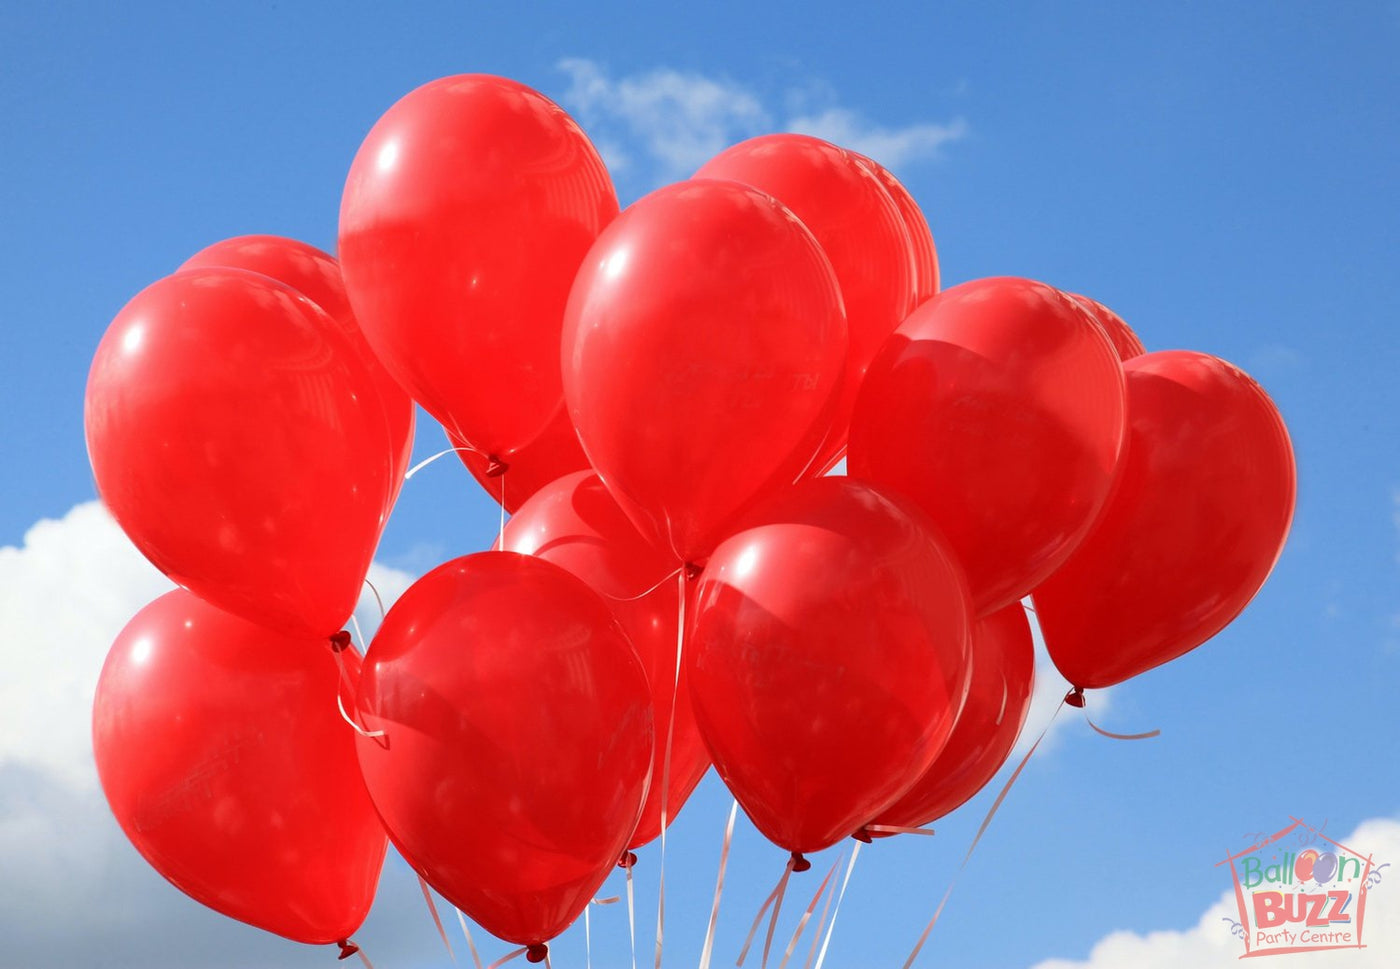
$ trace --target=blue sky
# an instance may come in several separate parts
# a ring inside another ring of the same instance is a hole
[[[1393,768],[1400,648],[1400,393],[1396,390],[1400,172],[1400,6],[1390,3],[993,4],[698,4],[679,10],[621,4],[350,3],[8,4],[0,9],[0,290],[7,294],[0,359],[0,657],[0,937],[23,966],[111,965],[326,966],[330,952],[305,949],[205,914],[141,866],[95,795],[83,702],[116,629],[162,587],[96,510],[80,425],[87,366],[105,326],[130,296],[207,244],[240,233],[278,233],[332,248],[341,186],[355,149],[376,118],[407,90],[443,74],[492,71],[533,85],[572,110],[612,162],[623,203],[694,168],[711,151],[759,132],[799,127],[869,151],[893,169],[923,207],[938,242],[945,284],[991,275],[1025,275],[1093,296],[1120,312],[1150,349],[1204,349],[1246,368],[1272,393],[1291,429],[1299,463],[1299,505],[1289,546],[1268,585],[1239,621],[1198,651],[1092,701],[1110,729],[1162,728],[1155,742],[1112,743],[1069,716],[1023,774],[962,878],[919,963],[970,966],[1214,964],[1239,953],[1213,908],[1230,883],[1214,862],[1293,814],[1400,862],[1400,780]],[[926,839],[898,838],[861,854],[826,964],[857,967],[899,965],[941,896],[990,800],[985,794]],[[490,543],[497,513],[460,466],[444,460],[410,481],[378,553],[386,584]],[[678,821],[668,845],[667,964],[693,964],[700,946],[729,798],[711,778]],[[448,965],[404,866],[392,863],[362,939],[379,969]],[[715,964],[733,959],[750,919],[782,867],[782,857],[740,821]],[[1335,956],[1335,965],[1391,964],[1400,948],[1400,879],[1375,889],[1371,948]],[[614,906],[594,911],[595,957],[602,966],[626,959],[626,915]],[[652,848],[639,875],[639,925],[649,953],[656,859]],[[555,966],[583,964],[581,931],[560,942]],[[423,456],[442,446],[442,433],[423,418],[416,447]],[[793,889],[804,904],[819,878]]]

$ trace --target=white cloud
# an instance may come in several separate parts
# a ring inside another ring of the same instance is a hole
[[[0,716],[0,851],[5,876],[0,879],[0,928],[5,964],[35,969],[84,965],[140,966],[149,969],[197,964],[212,968],[253,964],[270,967],[326,965],[327,950],[293,944],[213,913],[181,894],[146,865],[120,832],[99,790],[90,747],[91,700],[106,652],[127,621],[143,606],[173,586],[134,549],[97,501],[77,506],[61,519],[41,521],[28,531],[22,547],[0,547]],[[371,954],[433,955],[433,933],[404,933],[425,918],[414,879],[400,862],[387,868],[379,902],[359,937]],[[411,580],[407,574],[376,565],[371,576],[388,604]],[[358,609],[369,635],[379,616],[371,596]]]
[[[1226,889],[1215,903],[1207,907],[1195,926],[1181,930],[1165,930],[1142,934],[1124,931],[1111,933],[1096,944],[1086,960],[1049,959],[1038,964],[1033,969],[1178,969],[1185,966],[1201,969],[1235,967],[1244,953],[1243,942],[1231,934],[1231,923],[1239,920],[1233,889]],[[1279,965],[1291,969],[1364,969],[1400,965],[1400,881],[1385,878],[1381,880],[1368,894],[1362,939],[1366,948],[1289,954]],[[1378,865],[1400,860],[1400,822],[1389,818],[1364,821],[1350,836],[1339,839],[1343,844],[1371,854]]]
[[[74,507],[62,520],[41,520],[26,533],[24,547],[0,547],[0,665],[7,671],[0,683],[0,709],[9,726],[0,732],[0,764],[21,764],[81,787],[96,785],[90,738],[90,711],[95,687],[107,650],[124,625],[140,607],[174,586],[137,552],[99,503],[93,502]]]
[[[816,115],[796,117],[788,121],[786,130],[815,136],[853,150],[876,160],[889,169],[897,169],[915,160],[937,157],[943,147],[966,136],[970,128],[964,118],[956,118],[947,123],[916,123],[890,129],[873,123],[848,109],[832,108]]]
[[[578,114],[585,128],[599,127],[599,146],[613,171],[633,170],[635,163],[631,154],[617,147],[619,134],[655,163],[664,181],[687,177],[703,162],[733,142],[762,132],[772,126],[768,115],[756,96],[735,82],[667,69],[613,79],[600,65],[587,59],[567,58],[557,64],[572,79],[563,101]]]
[[[968,124],[960,118],[945,124],[923,121],[886,128],[841,105],[804,108],[819,92],[826,101],[832,96],[815,84],[806,90],[791,90],[778,99],[792,106],[786,112],[768,108],[760,94],[735,81],[665,68],[615,78],[591,59],[567,58],[557,64],[571,81],[561,100],[577,116],[619,180],[644,191],[687,176],[716,153],[746,138],[773,131],[793,131],[816,135],[874,158],[891,168],[919,159],[935,157],[943,146],[967,135]]]

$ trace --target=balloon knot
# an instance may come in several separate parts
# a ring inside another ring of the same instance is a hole
[[[531,943],[526,950],[526,961],[533,964],[545,961],[548,955],[548,946],[544,943]]]
[[[862,826],[851,835],[854,839],[866,844],[873,844],[873,838],[871,833],[866,826]]]
[[[686,561],[683,566],[683,569],[687,580],[692,581],[696,579],[703,571],[703,567],[693,562]]]
[[[803,872],[811,869],[811,862],[800,852],[794,850],[791,854],[790,864],[792,872]]]
[[[617,867],[624,869],[632,869],[636,864],[638,859],[636,854],[629,850],[625,850],[622,854],[617,863]]]
[[[340,947],[340,952],[338,956],[338,960],[345,960],[356,954],[360,951],[358,945],[347,939],[343,939],[334,943]]]
[[[1065,695],[1064,702],[1068,705],[1081,709],[1085,707],[1086,703],[1084,691],[1083,687],[1074,687]]]
[[[493,478],[505,474],[509,468],[509,464],[505,462],[495,455],[487,455],[488,465],[485,473],[487,477]]]
[[[342,652],[352,645],[352,638],[350,633],[346,630],[342,630],[331,635],[329,639],[332,650],[337,653]]]

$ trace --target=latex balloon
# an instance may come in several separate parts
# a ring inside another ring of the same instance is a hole
[[[351,310],[337,260],[321,250],[298,240],[269,235],[249,235],[227,239],[208,246],[184,262],[180,269],[231,267],[261,273],[286,284],[304,295],[324,311],[361,356],[372,373],[389,426],[389,439],[395,457],[393,485],[383,516],[386,520],[411,462],[415,411],[413,401],[384,368],[368,344]]]
[[[1034,646],[1023,606],[1017,602],[975,623],[972,629],[972,670],[968,696],[944,749],[908,791],[874,820],[875,824],[903,827],[919,827],[947,815],[970,799],[995,776],[1013,748],[1026,719],[1033,690],[1034,670]]]
[[[376,545],[394,480],[395,459],[372,372],[323,311],[291,288],[266,276],[237,269],[197,269],[178,273],[148,286],[119,312],[98,347],[87,384],[85,419],[88,449],[99,493],[128,536],[158,568],[208,602],[273,629],[324,636],[339,630],[354,609]]]
[[[1113,685],[1184,654],[1219,632],[1242,611],[1264,582],[1282,550],[1295,506],[1296,476],[1292,448],[1282,418],[1264,391],[1246,374],[1218,358],[1183,350],[1144,354],[1126,362],[1130,433],[1121,481],[1094,530],[1068,561],[1033,594],[1047,649],[1059,670],[1077,687],[1092,688]]]
[[[700,562],[751,503],[794,481],[812,458],[826,429],[845,354],[845,323],[831,266],[809,231],[773,197],[733,182],[694,180],[662,188],[632,205],[601,235],[580,270],[567,308],[563,347],[565,397],[588,460],[641,532],[681,560]]]
[[[865,156],[857,156],[876,176],[895,203],[908,234],[915,268],[915,296],[911,309],[940,292],[940,271],[934,239],[924,214],[908,190],[891,172],[878,162]]]
[[[489,458],[449,432],[449,438],[459,458],[481,487],[508,512],[514,514],[526,500],[550,483],[575,472],[587,470],[589,466],[566,409],[561,407],[542,435],[510,456],[509,461],[493,465]]]
[[[977,615],[987,615],[1023,597],[1059,566],[1093,525],[1113,482],[1125,432],[1123,374],[1117,357],[1101,328],[1069,297],[1044,284],[1014,277],[972,281],[945,291],[915,310],[871,366],[852,421],[849,473],[888,486],[914,499],[942,531],[966,571]]]
[[[591,242],[617,212],[617,199],[602,160],[576,123],[547,97],[517,82],[488,75],[460,75],[432,81],[400,99],[373,127],[353,161],[341,204],[339,245],[347,292],[366,336],[391,373],[448,430],[487,454],[505,458],[537,437],[552,419],[560,400],[559,345],[561,320],[572,280]]]
[[[1104,329],[1120,358],[1125,361],[1144,353],[1146,349],[1136,335],[1120,316],[1103,304],[1089,297],[1077,294],[1070,294]]]
[[[358,657],[347,650],[344,683],[328,641],[280,635],[215,609],[184,590],[174,590],[142,609],[119,635],[108,656],[97,685],[93,713],[93,743],[98,775],[112,811],[127,837],[149,863],[180,890],[216,911],[302,943],[330,943],[345,939],[359,927],[371,906],[387,847],[386,837],[359,775],[351,727],[339,715],[336,695],[343,687],[349,704],[359,672]]]
[[[650,842],[660,833],[663,802],[668,822],[676,817],[709,766],[709,758],[695,722],[683,669],[677,669],[679,584],[686,581],[669,553],[656,549],[639,534],[593,472],[582,472],[557,479],[530,498],[508,522],[503,532],[503,549],[539,557],[567,569],[603,596],[639,654],[649,681],[656,740],[651,783],[638,826],[627,847],[635,848]],[[667,739],[670,743],[669,770],[667,762]],[[685,583],[693,595],[695,583]]]
[[[965,583],[956,562],[916,509],[890,494],[853,478],[829,477],[803,481],[775,499],[748,527],[722,542],[703,572],[687,658],[696,719],[721,777],[759,830],[777,845],[795,852],[818,851],[855,832],[894,802],[943,749],[965,697],[969,673],[969,608]]]
[[[832,417],[831,428],[811,469],[818,474],[837,464],[845,448],[851,409],[870,360],[915,305],[916,282],[913,250],[902,214],[873,171],[862,164],[861,157],[823,140],[806,135],[786,133],[755,137],[725,150],[703,165],[694,177],[732,179],[758,188],[781,200],[813,233],[830,260],[840,287],[848,321],[849,342],[838,405]]]
[[[358,738],[359,757],[366,784],[394,844],[413,867],[453,904],[501,939],[537,948],[562,931],[583,911],[618,860],[636,825],[652,762],[653,736],[647,680],[640,662],[604,602],[578,578],[542,559],[506,552],[485,552],[449,561],[415,582],[392,607],[368,651],[358,704],[367,728],[386,731],[382,738]]]

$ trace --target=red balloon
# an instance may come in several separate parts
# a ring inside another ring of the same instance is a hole
[[[959,714],[945,748],[908,791],[874,820],[876,824],[906,827],[922,826],[950,813],[970,799],[995,776],[1013,748],[1026,719],[1033,690],[1034,670],[1034,646],[1023,606],[1017,602],[975,623],[972,629],[972,671],[967,701]]]
[[[493,934],[518,944],[538,946],[564,930],[580,914],[616,864],[637,823],[652,760],[653,738],[648,687],[642,665],[604,602],[579,579],[543,559],[506,552],[484,552],[449,561],[414,583],[390,610],[368,652],[358,702],[366,727],[387,732],[381,739],[359,738],[358,749],[365,782],[391,838],[406,860],[447,899]]]
[[[940,271],[936,247],[930,228],[922,211],[908,190],[890,171],[874,160],[864,156],[857,156],[877,177],[896,205],[908,234],[915,267],[915,297],[910,309],[930,299],[940,291]]]
[[[1218,358],[1189,351],[1164,351],[1142,355],[1126,362],[1130,433],[1121,481],[1093,531],[1065,564],[1033,593],[1037,616],[1050,655],[1065,677],[1078,688],[1111,686],[1184,654],[1219,632],[1241,612],[1262,585],[1283,549],[1297,496],[1294,457],[1284,421],[1266,394],[1248,375]]]
[[[449,431],[448,436],[459,458],[481,487],[509,513],[514,514],[528,499],[547,485],[571,473],[587,470],[589,466],[566,409],[561,407],[554,419],[541,436],[512,454],[508,461],[494,466],[488,456],[476,450]]]
[[[849,473],[893,488],[915,500],[937,525],[966,570],[977,616],[984,616],[1020,599],[1058,567],[1093,525],[1114,479],[1125,430],[1123,376],[1118,359],[1102,330],[1067,296],[1044,284],[1012,277],[972,281],[945,291],[915,310],[871,366],[852,421]]]
[[[266,276],[237,269],[196,269],[177,273],[148,286],[121,310],[102,339],[89,374],[85,410],[88,450],[100,496],[138,549],[172,579],[219,607],[282,632],[325,636],[339,630],[354,609],[373,555],[392,488],[395,458],[372,372],[323,311],[293,289]]]
[[[787,133],[756,137],[727,149],[703,165],[694,177],[736,180],[768,192],[788,207],[812,232],[830,260],[841,290],[849,327],[849,341],[839,399],[829,433],[812,468],[819,473],[837,464],[845,447],[851,410],[868,364],[914,306],[916,289],[914,253],[902,214],[873,171],[862,164],[861,157],[826,141],[805,135]]]
[[[215,609],[184,590],[174,590],[139,611],[117,638],[102,670],[94,699],[93,740],[97,770],[109,805],[127,837],[150,864],[180,890],[220,913],[299,942],[322,944],[344,940],[360,926],[371,906],[388,844],[360,778],[351,727],[343,721],[336,705],[342,679],[327,641],[280,635]],[[346,651],[347,704],[359,673],[358,657]]]
[[[891,805],[943,749],[967,693],[969,669],[969,603],[960,568],[915,508],[873,486],[845,476],[805,480],[774,500],[750,526],[719,545],[703,573],[686,656],[696,718],[721,777],[759,830],[775,844],[795,852],[818,851],[851,834]]]
[[[635,848],[650,842],[660,833],[663,791],[668,821],[675,818],[709,766],[709,757],[697,728],[683,671],[677,682],[678,569],[670,555],[655,548],[638,533],[594,473],[581,471],[553,482],[531,497],[508,522],[503,533],[504,550],[540,557],[570,571],[603,596],[639,654],[649,681],[656,740],[651,783],[637,829],[627,847]],[[670,743],[669,774],[666,769],[668,730]],[[693,598],[694,583],[687,583]],[[674,705],[675,725],[670,727]]]
[[[1104,329],[1120,358],[1125,361],[1147,352],[1145,348],[1137,336],[1120,316],[1103,304],[1089,297],[1077,294],[1070,294]]]
[[[225,267],[258,272],[286,284],[304,295],[326,312],[371,370],[389,425],[389,437],[395,458],[393,487],[383,515],[387,519],[410,464],[413,445],[414,403],[407,393],[388,373],[370,348],[351,310],[337,260],[318,248],[293,239],[268,235],[249,235],[227,239],[204,248],[182,264],[180,270]]]
[[[845,352],[845,322],[832,268],[811,233],[772,196],[732,182],[696,180],[665,187],[633,204],[602,234],[579,272],[566,313],[563,352],[565,396],[575,428],[593,467],[640,530],[683,561],[700,561],[729,530],[747,506],[795,480],[812,458],[829,422]]]
[[[365,335],[390,372],[444,426],[485,453],[505,458],[538,436],[553,417],[561,397],[558,352],[562,314],[576,270],[596,235],[617,213],[616,196],[602,160],[577,124],[548,98],[517,82],[487,75],[461,75],[434,80],[405,96],[379,119],[359,149],[348,176],[340,213],[339,248],[347,290]]]

